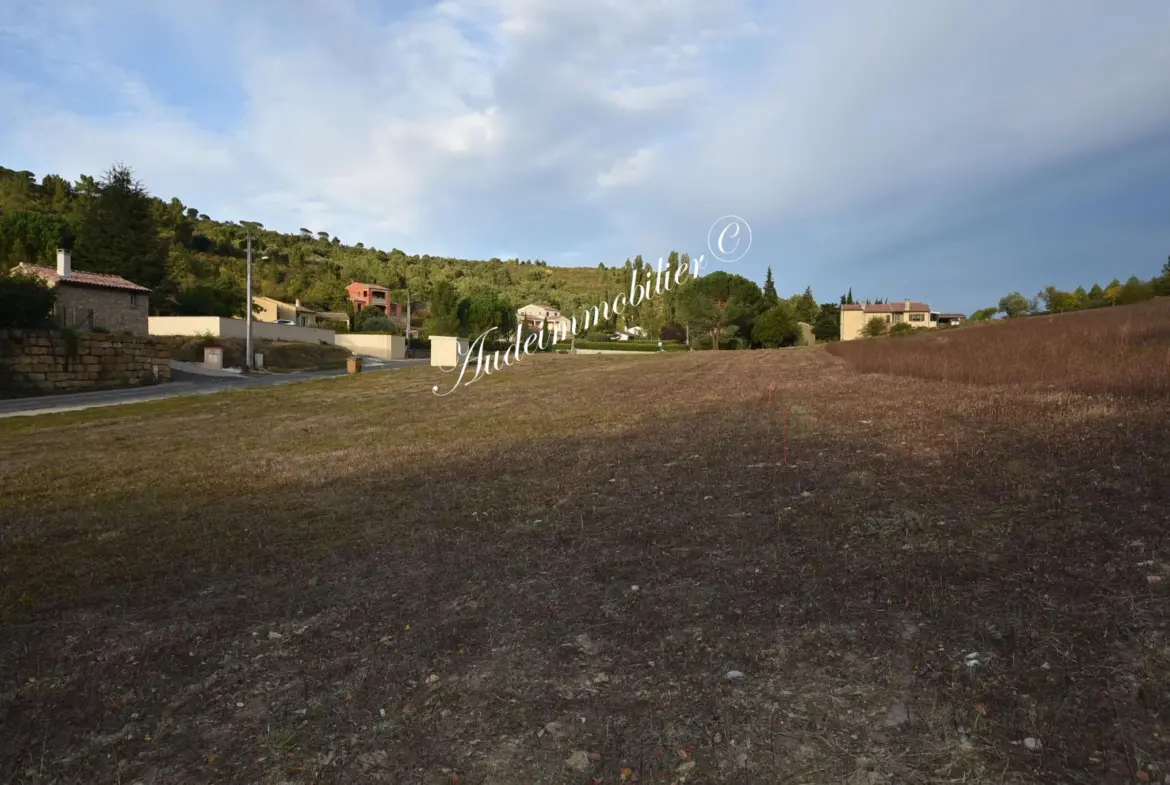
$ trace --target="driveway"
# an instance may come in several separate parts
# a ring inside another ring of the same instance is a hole
[[[345,369],[277,374],[238,375],[212,376],[172,368],[172,381],[160,385],[4,400],[0,400],[0,418],[19,416],[27,416],[157,400],[175,397],[215,393],[233,389],[293,383],[346,375]],[[386,361],[363,358],[363,372],[378,372],[428,363],[427,359]]]

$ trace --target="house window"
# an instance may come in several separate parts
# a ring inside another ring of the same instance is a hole
[[[132,293],[130,296],[130,308],[137,308],[137,294]]]
[[[921,322],[925,320],[923,314],[919,313],[915,314],[910,314],[910,321],[917,322]]]

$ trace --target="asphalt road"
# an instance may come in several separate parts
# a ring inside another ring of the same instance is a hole
[[[274,373],[220,377],[203,375],[172,369],[172,382],[143,387],[32,397],[0,401],[0,418],[43,414],[141,402],[191,395],[209,394],[234,389],[292,383],[346,375],[345,369],[281,374]],[[382,361],[380,365],[365,364],[362,373],[375,373],[429,362],[429,360]]]

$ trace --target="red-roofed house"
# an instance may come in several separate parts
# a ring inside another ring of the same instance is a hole
[[[118,276],[72,270],[70,251],[58,250],[57,269],[21,263],[12,271],[38,277],[57,290],[55,317],[62,326],[98,327],[113,332],[127,332],[137,335],[149,335],[148,322],[150,289]]]
[[[861,337],[862,329],[867,322],[874,318],[882,319],[890,324],[908,323],[916,327],[938,327],[938,314],[933,312],[927,303],[905,300],[900,302],[887,304],[856,304],[842,305],[840,317],[841,340],[852,340]]]

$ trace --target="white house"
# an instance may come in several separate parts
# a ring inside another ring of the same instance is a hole
[[[616,340],[621,341],[626,341],[642,339],[648,335],[648,331],[639,326],[632,326],[618,332],[616,336]]]
[[[533,330],[539,330],[542,324],[547,321],[549,331],[555,330],[566,333],[572,329],[572,320],[563,314],[555,307],[537,303],[532,303],[517,310],[517,321]]]

